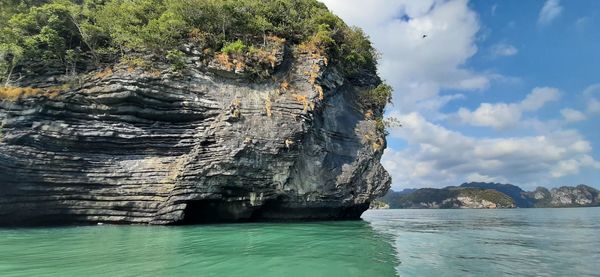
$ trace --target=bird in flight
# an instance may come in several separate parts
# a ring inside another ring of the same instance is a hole
[[[423,39],[427,37],[426,33],[425,35],[424,33],[422,36]]]

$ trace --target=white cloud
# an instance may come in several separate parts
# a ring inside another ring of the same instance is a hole
[[[560,111],[565,121],[570,122],[577,122],[585,120],[587,118],[585,114],[579,111],[569,108],[565,108]]]
[[[462,107],[458,112],[458,116],[463,123],[478,126],[483,126],[492,127],[496,129],[506,129],[515,127],[520,121],[522,115],[517,105],[512,104],[498,103],[499,104],[482,103],[479,108],[472,112]]]
[[[456,185],[469,180],[516,182],[520,184],[545,184],[551,179],[575,174],[585,167],[600,168],[600,163],[590,156],[591,144],[575,131],[557,131],[543,135],[520,137],[498,138],[478,138],[466,136],[458,132],[449,130],[442,126],[428,121],[418,112],[399,117],[405,126],[392,130],[392,136],[405,140],[412,146],[400,151],[389,149],[384,155],[383,161],[392,175],[396,189],[402,185],[415,186],[437,186]]]
[[[485,175],[482,175],[478,173],[471,173],[473,174],[469,174],[466,178],[466,182],[485,182],[504,183],[509,183],[509,181],[503,177],[493,177]]]
[[[593,113],[600,113],[600,101],[596,100],[597,99],[592,99],[588,104],[588,112]]]
[[[518,53],[518,49],[514,46],[509,44],[501,43],[493,45],[490,49],[490,53],[492,57],[504,57],[516,55]]]
[[[588,104],[587,108],[587,112],[592,114],[599,113],[600,113],[600,83],[596,83],[598,84],[593,84],[587,87],[583,92],[584,97],[585,97]]]
[[[580,159],[573,159],[561,161],[553,167],[551,174],[553,178],[558,178],[570,175],[578,174],[582,168],[587,167],[595,168],[600,170],[600,162],[596,161],[591,157],[587,155],[583,155]]]
[[[520,104],[520,108],[524,111],[534,111],[539,109],[547,103],[553,101],[557,101],[560,97],[559,89],[547,87],[536,87]]]
[[[547,25],[549,24],[559,16],[561,15],[563,8],[560,4],[560,0],[547,0],[541,10],[539,14],[538,23],[541,25]]]
[[[459,109],[457,115],[461,122],[475,126],[490,127],[500,130],[514,128],[521,123],[521,119],[524,112],[528,112],[535,111],[539,109],[549,102],[558,100],[560,96],[559,92],[556,88],[542,87],[538,87],[533,89],[531,93],[522,101],[518,103],[497,103],[493,104],[487,103],[482,103],[474,112],[464,108]]]
[[[393,178],[393,186],[397,189],[401,187],[457,185],[465,181],[476,181],[523,182],[543,184],[554,176],[565,176],[583,168],[600,168],[599,164],[590,155],[592,145],[577,132],[560,130],[562,121],[541,121],[535,118],[522,118],[552,101],[556,101],[560,95],[556,88],[535,88],[522,102],[508,103],[485,103],[473,111],[462,109],[465,122],[501,129],[516,125],[527,129],[528,133],[535,134],[523,137],[493,138],[470,137],[442,126],[444,120],[460,118],[461,110],[452,116],[439,111],[449,103],[467,97],[467,91],[485,90],[492,82],[515,83],[521,79],[507,77],[491,72],[475,72],[464,64],[478,52],[477,43],[492,33],[481,26],[477,14],[470,9],[468,0],[321,0],[348,24],[363,28],[382,55],[379,74],[394,87],[393,106],[388,108],[389,115],[400,119],[404,127],[391,130],[390,138],[404,141],[402,149],[391,147],[386,150],[382,162]],[[558,16],[562,10],[558,1],[547,1],[540,24],[547,24]],[[499,57],[519,54],[516,47],[504,43],[495,49]],[[514,20],[507,27],[515,28]],[[567,160],[571,164],[558,164]]]
[[[596,83],[591,85],[590,85],[584,89],[583,94],[584,96],[591,97],[596,96],[600,96],[600,83]]]
[[[360,26],[369,34],[375,46],[382,54],[383,58],[380,65],[380,73],[395,89],[394,101],[396,109],[404,113],[415,111],[431,114],[435,114],[444,101],[450,101],[457,98],[440,100],[440,90],[446,88],[465,90],[479,90],[488,87],[492,77],[486,74],[478,74],[464,67],[465,62],[478,51],[475,42],[480,26],[477,14],[469,8],[467,0],[422,0],[418,1],[410,0],[322,0],[326,5],[349,24]],[[423,38],[424,33],[427,37]]]

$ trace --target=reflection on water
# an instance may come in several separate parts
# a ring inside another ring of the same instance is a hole
[[[281,224],[242,224],[174,227],[114,226],[30,229],[0,230],[0,276],[138,276],[142,275],[149,276],[394,276],[397,261],[390,243],[391,235],[374,232],[369,223],[364,221],[324,222]]]
[[[403,210],[369,211],[363,216],[364,221],[336,222],[241,224],[169,227],[127,226],[108,226],[20,229],[0,229],[0,276],[329,276],[501,276],[506,275],[529,276],[600,276],[600,208],[583,209],[457,210]]]
[[[362,217],[371,223],[376,232],[384,233],[392,236],[397,258],[402,262],[396,267],[400,276],[503,276],[507,275],[526,276],[600,276],[600,208],[582,208],[580,209],[525,209],[503,210],[403,210],[369,211]]]

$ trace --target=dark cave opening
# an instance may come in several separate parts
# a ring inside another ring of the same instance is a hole
[[[178,223],[183,225],[192,224],[215,223],[225,223],[232,222],[249,221],[251,216],[253,207],[249,207],[246,202],[236,201],[229,202],[222,200],[204,199],[206,200],[197,200],[188,202],[184,212],[183,220]]]
[[[369,203],[342,207],[332,207],[328,206],[314,207],[303,206],[297,207],[288,207],[284,199],[277,198],[277,199],[268,200],[256,206],[252,205],[247,200],[235,201],[227,201],[220,199],[216,200],[212,199],[196,200],[188,202],[184,212],[183,219],[175,224],[183,225],[221,223],[249,222],[268,221],[300,221],[323,220],[355,220],[360,219],[360,215],[368,208]]]

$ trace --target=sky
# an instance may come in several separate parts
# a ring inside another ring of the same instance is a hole
[[[551,187],[586,184],[600,189],[600,44],[600,0],[563,1],[557,0],[498,0],[494,1],[440,0],[321,0],[347,23],[362,28],[382,55],[379,66],[379,75],[394,87],[393,104],[387,107],[386,116],[398,118],[404,126],[389,129],[388,145],[381,162],[393,177],[392,189],[450,186],[472,181],[511,183],[530,190],[538,186]]]

